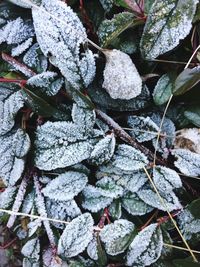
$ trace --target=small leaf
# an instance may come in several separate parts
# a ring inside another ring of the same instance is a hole
[[[176,0],[166,0],[168,1],[157,0],[152,5],[148,15],[141,41],[140,46],[143,57],[149,59],[153,59],[171,50],[177,46],[181,40],[185,38],[189,34],[192,27],[192,22],[195,12],[198,1],[196,0],[188,0],[184,1]]]
[[[82,191],[82,190],[85,186],[88,180],[87,176],[85,174],[77,172],[69,171],[62,174],[61,174],[51,181],[46,187],[42,189],[42,192],[45,196],[55,200],[62,201],[72,200],[78,193]]]
[[[111,204],[109,207],[109,213],[111,217],[115,220],[117,220],[121,218],[122,214],[122,207],[120,199],[115,199]]]
[[[197,199],[193,201],[191,201],[193,202],[189,204],[188,209],[194,217],[196,219],[200,219],[200,209],[199,211],[200,203],[200,198]]]
[[[157,224],[152,224],[148,226],[145,229],[138,233],[138,234],[130,245],[129,250],[127,254],[127,265],[130,266],[148,266],[157,261],[161,254],[162,249],[163,245],[163,240],[162,233],[160,229]]]
[[[156,85],[154,89],[153,96],[154,103],[157,105],[162,105],[166,103],[169,99],[172,93],[173,88],[174,84],[174,78],[172,74],[165,74],[161,76]]]
[[[15,187],[10,187],[12,186],[8,187],[2,192],[0,192],[0,208],[2,209],[6,209],[10,207],[14,200],[14,198],[17,188]],[[5,215],[4,214],[3,212],[0,212],[0,222],[1,220],[1,216]]]
[[[186,109],[184,112],[184,116],[192,123],[198,127],[200,127],[200,109],[199,105],[193,105],[187,108]]]
[[[39,240],[38,238],[34,238],[34,239],[29,240],[23,247],[21,251],[24,256],[30,259],[39,260],[40,244]]]
[[[66,227],[59,240],[58,245],[58,253],[59,255],[63,255],[66,257],[73,257],[84,251],[87,246],[92,239],[93,234],[93,225],[94,223],[92,217],[89,213],[84,213],[86,214],[81,215],[70,222]]]
[[[114,223],[106,225],[102,230],[100,233],[100,237],[103,242],[105,245],[106,252],[110,255],[114,256],[123,253],[129,245],[132,240],[134,232],[135,227],[134,224],[129,221],[124,219],[119,219],[121,220],[116,220]]]
[[[184,69],[179,75],[175,81],[175,82],[173,90],[173,94],[175,95],[179,95],[183,94],[189,90],[197,84],[200,80],[200,67],[195,67],[191,69]]]
[[[200,154],[199,154],[192,152],[187,149],[175,149],[173,150],[172,151],[172,156],[173,154],[176,158],[177,159],[174,164],[183,174],[192,176],[196,176],[200,175]]]

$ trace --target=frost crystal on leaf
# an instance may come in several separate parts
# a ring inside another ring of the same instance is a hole
[[[43,0],[41,8],[33,8],[33,17],[37,40],[43,53],[46,56],[50,55],[49,61],[55,66],[58,67],[63,75],[74,88],[79,89],[83,81],[87,86],[91,81],[95,73],[95,66],[92,52],[87,50],[85,56],[81,61],[80,56],[80,45],[86,43],[87,39],[86,32],[82,24],[77,15],[73,12],[71,8],[61,1],[57,0]]]
[[[156,166],[153,170],[153,179],[156,186],[161,192],[165,193],[173,191],[174,189],[182,187],[182,183],[180,178],[178,174],[173,170],[162,166]]]
[[[117,185],[115,181],[109,177],[105,177],[98,181],[97,180],[96,186],[99,191],[103,196],[107,197],[116,198],[122,196],[124,191],[123,187],[119,185]]]
[[[112,0],[100,0],[101,3],[103,7],[106,11],[110,11],[111,7],[112,8],[114,1]]]
[[[88,245],[87,250],[87,252],[90,258],[94,260],[98,260],[98,250],[97,245],[98,247],[97,238],[94,236],[93,238]]]
[[[168,0],[164,1],[160,0],[156,0],[152,6],[148,15],[140,45],[142,53],[144,57],[149,59],[153,59],[171,50],[179,44],[179,41],[183,39],[189,34],[192,27],[192,20],[195,13],[196,7],[198,0],[186,0],[186,1]]]
[[[38,5],[40,4],[42,0],[8,0],[11,2],[22,7],[27,8],[31,8],[33,4],[38,4]]]
[[[45,196],[55,200],[61,201],[65,201],[72,200],[75,196],[79,194],[85,186],[88,180],[87,176],[85,174],[77,172],[72,171],[68,171],[68,172],[61,174],[56,178],[51,181],[45,188],[43,188],[42,192]]]
[[[161,254],[162,249],[163,245],[163,240],[162,233],[160,229],[157,224],[152,224],[148,226],[137,235],[134,239],[129,248],[129,250],[127,256],[127,265],[130,266],[142,266],[140,267],[148,266],[157,261]]]
[[[130,243],[132,236],[135,227],[133,223],[127,220],[123,219],[118,219],[120,220],[116,220],[114,223],[104,226],[104,227],[100,233],[100,237],[103,242],[104,242],[106,251],[109,254],[113,256],[117,255],[124,252]]]
[[[21,251],[24,256],[30,259],[39,260],[40,244],[39,239],[37,238],[33,238],[35,239],[32,239],[28,241],[27,242],[23,247]]]
[[[187,175],[196,176],[200,175],[200,154],[199,154],[192,152],[187,149],[176,149],[172,150],[172,156],[173,154],[176,158],[177,159],[174,163],[174,164],[183,174]]]
[[[145,155],[138,150],[128,145],[122,144],[123,145],[119,145],[113,157],[112,166],[113,166],[125,171],[133,171],[141,169],[148,163],[148,161]]]
[[[28,49],[31,45],[33,41],[33,38],[30,38],[28,39],[22,43],[20,44],[16,47],[12,49],[12,51],[11,55],[14,57],[18,56],[20,55]]]
[[[104,79],[103,86],[113,99],[131,99],[141,94],[142,88],[142,80],[135,66],[130,57],[126,54],[118,50],[114,49],[115,50],[103,50],[106,57],[106,65],[104,71]]]
[[[133,129],[130,131],[130,135],[137,139],[138,142],[143,142],[151,140],[156,138],[158,130],[159,132],[159,128],[149,117],[133,116],[129,116],[128,119],[128,125]]]
[[[9,208],[12,203],[14,199],[14,194],[15,196],[16,190],[18,188],[14,187],[11,187],[11,186],[7,188],[2,192],[0,194],[0,208],[5,209]],[[3,214],[5,213],[0,212],[0,218],[1,220],[1,216],[5,215]]]
[[[14,120],[17,113],[23,106],[24,104],[24,100],[22,94],[19,90],[20,89],[18,86],[11,84],[5,83],[1,83],[0,86],[0,135],[6,134],[7,132],[11,130],[14,125],[15,121]]]
[[[93,235],[93,225],[94,223],[91,214],[87,213],[86,213],[82,215],[81,215],[73,220],[67,225],[60,238],[58,244],[58,253],[59,255],[63,255],[66,257],[73,257],[84,251],[87,246],[92,239]]]
[[[0,137],[0,144],[1,142],[0,151],[0,155],[1,159],[0,164],[0,176],[3,180],[6,185],[14,185],[18,180],[21,176],[24,170],[24,156],[27,154],[30,147],[30,141],[29,137],[23,130],[19,129],[15,132],[10,132],[9,134]]]

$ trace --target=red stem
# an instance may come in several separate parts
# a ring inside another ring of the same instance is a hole
[[[16,240],[17,242],[17,237],[15,238],[9,242],[0,246],[0,249],[6,249],[10,247],[13,243],[15,243]]]

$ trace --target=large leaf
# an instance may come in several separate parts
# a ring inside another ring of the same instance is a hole
[[[162,233],[160,229],[157,224],[151,224],[139,233],[134,239],[129,248],[129,250],[127,256],[127,265],[130,266],[148,266],[157,261],[161,254],[162,249],[163,245],[163,240]]]
[[[56,178],[54,179],[49,183],[48,183],[46,187],[42,190],[43,194],[51,199],[62,201],[72,200],[85,186],[88,180],[86,175],[82,173],[72,171],[68,171],[68,172],[61,174]]]
[[[66,257],[73,257],[84,251],[90,241],[92,240],[93,226],[94,223],[92,217],[89,213],[84,213],[86,214],[81,215],[70,222],[66,227],[59,240],[58,245],[58,253],[59,255],[63,255]]]
[[[175,95],[179,95],[183,94],[189,90],[194,86],[200,81],[200,68],[198,67],[197,67],[190,69],[186,69],[181,72],[175,81],[174,87],[173,90],[173,94]]]
[[[10,132],[9,134],[0,137],[0,144],[1,142],[0,151],[0,176],[3,180],[6,185],[13,185],[18,181],[22,174],[24,170],[24,166],[25,162],[24,158],[28,151],[30,147],[30,141],[29,137],[23,130],[19,129],[18,130],[14,132]]]
[[[153,59],[171,50],[177,46],[181,40],[185,38],[189,33],[192,27],[192,22],[195,12],[198,1],[196,0],[184,0],[186,1],[178,0],[168,0],[164,1],[160,0],[156,0],[153,4],[148,15],[141,41],[140,46],[143,57],[149,59]]]
[[[134,232],[135,227],[134,224],[129,221],[124,219],[119,219],[121,220],[116,220],[114,223],[106,225],[102,230],[100,233],[100,237],[103,242],[105,245],[106,252],[110,255],[114,256],[124,252],[132,240]]]
[[[92,81],[95,74],[95,63],[93,54],[90,50],[86,50],[82,58],[80,58],[80,45],[86,43],[87,39],[86,31],[78,17],[72,10],[72,9],[63,2],[58,0],[43,0],[41,8],[33,8],[33,19],[37,40],[44,55],[49,57],[50,62],[55,66],[58,67],[63,75],[74,88],[79,89],[83,84],[86,86]]]
[[[0,135],[1,135],[5,134],[11,130],[15,123],[15,117],[18,111],[22,108],[24,104],[24,100],[19,86],[13,84],[5,83],[0,83]]]

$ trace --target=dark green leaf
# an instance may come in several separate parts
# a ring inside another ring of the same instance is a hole
[[[173,90],[173,94],[175,95],[179,95],[183,94],[189,90],[197,84],[200,80],[200,68],[198,67],[196,67],[192,69],[186,69],[182,72],[179,75],[175,81],[175,84]]]
[[[195,200],[188,206],[188,210],[191,212],[195,219],[200,219],[200,198],[196,200]]]
[[[177,260],[173,260],[173,264],[177,267],[200,267],[200,263],[194,262],[192,260],[182,259],[175,259]]]
[[[200,127],[200,105],[195,105],[193,106],[192,106],[186,109],[184,113],[184,115],[190,122],[199,127]]]

